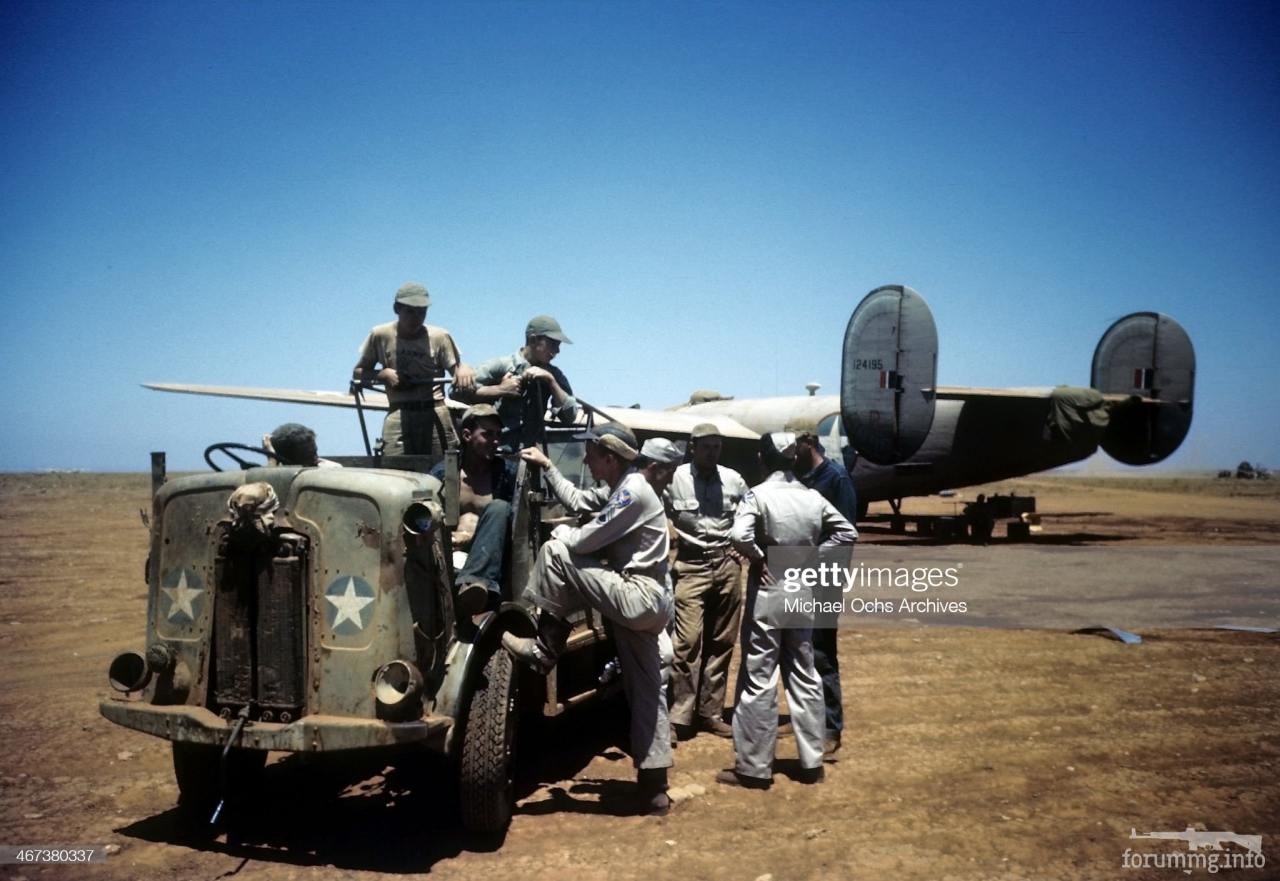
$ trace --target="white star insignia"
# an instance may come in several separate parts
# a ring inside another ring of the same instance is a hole
[[[194,621],[195,617],[193,606],[193,600],[198,596],[203,593],[203,589],[196,589],[188,587],[187,576],[184,569],[175,587],[161,589],[170,597],[171,605],[167,616],[167,620],[173,620],[176,614],[180,612],[184,614],[190,619]]]
[[[361,615],[362,609],[374,601],[374,597],[360,596],[356,594],[354,578],[349,576],[344,593],[338,595],[326,594],[326,600],[334,605],[336,612],[333,627],[335,629],[348,620],[354,623],[359,629],[364,629]]]

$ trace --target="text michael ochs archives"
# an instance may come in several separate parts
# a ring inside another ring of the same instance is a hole
[[[964,614],[969,611],[967,601],[961,597],[963,564],[937,565],[870,565],[852,560],[856,550],[844,547],[824,548],[775,546],[768,549],[768,568],[774,582],[770,585],[760,584],[755,599],[757,609],[763,610],[767,620],[779,627],[833,627],[839,625],[841,616],[894,616],[913,617],[921,615]]]

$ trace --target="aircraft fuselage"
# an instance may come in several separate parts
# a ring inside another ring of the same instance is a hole
[[[942,490],[979,484],[1038,472],[1083,459],[1095,452],[1096,444],[1050,440],[1045,431],[1049,405],[1048,398],[973,398],[965,400],[938,400],[932,425],[922,447],[906,461],[893,465],[879,465],[858,457],[851,472],[861,502],[934,494]],[[828,456],[839,459],[847,444],[840,423],[840,401],[836,395],[714,401],[680,408],[677,412],[727,415],[760,434],[784,429],[789,420],[800,416],[817,422]]]

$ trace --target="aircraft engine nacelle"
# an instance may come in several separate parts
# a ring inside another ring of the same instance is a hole
[[[932,313],[924,299],[910,287],[895,285],[876,288],[863,299],[851,317],[844,339],[841,387],[841,416],[850,444],[867,460],[882,465],[897,464],[911,457],[925,441],[934,419],[937,357],[937,332]]]
[[[1187,333],[1175,319],[1159,313],[1139,311],[1115,321],[1100,340],[1093,356],[1091,386],[1104,394],[1128,394],[1130,399],[1113,407],[1108,427],[1101,443],[1104,450],[1119,462],[1132,465],[1144,465],[1161,461],[1176,450],[1188,432],[1191,423],[1195,373],[1194,349]]]

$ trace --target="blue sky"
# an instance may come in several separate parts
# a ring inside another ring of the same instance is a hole
[[[368,327],[391,319],[392,293],[406,278],[424,281],[435,298],[429,321],[450,328],[469,362],[516,349],[531,314],[553,313],[575,341],[557,361],[592,403],[669,406],[702,386],[741,396],[798,393],[809,380],[837,390],[842,330],[856,302],[880,284],[908,283],[931,303],[940,330],[939,381],[992,387],[1088,383],[1092,348],[1111,321],[1132,310],[1166,311],[1187,327],[1199,358],[1195,424],[1168,468],[1225,467],[1245,458],[1280,466],[1280,290],[1280,12],[1270,3],[498,3],[446,4],[7,2],[0,6],[0,292],[5,310],[0,336],[11,369],[0,436],[0,470],[63,468],[145,470],[149,450],[166,449],[172,468],[195,468],[206,443],[253,440],[283,420],[314,424],[325,451],[355,452],[356,420],[343,411],[163,395],[139,388],[146,380],[341,390]]]

